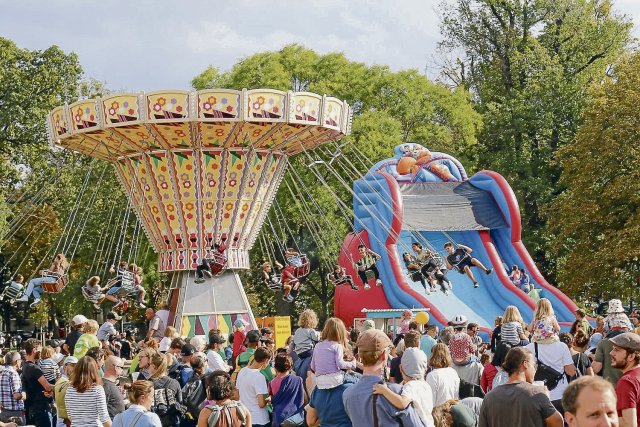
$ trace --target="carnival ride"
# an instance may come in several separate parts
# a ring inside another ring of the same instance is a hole
[[[409,143],[396,147],[395,157],[381,161],[371,167],[367,174],[353,183],[353,206],[355,231],[345,238],[340,258],[341,264],[347,266],[347,272],[357,277],[347,258],[347,254],[355,254],[359,245],[363,244],[383,256],[377,263],[383,284],[353,298],[350,290],[343,287],[336,289],[335,313],[347,323],[352,323],[353,319],[366,317],[366,309],[428,308],[432,319],[444,327],[455,315],[462,314],[477,322],[485,334],[492,330],[495,317],[502,314],[509,304],[518,307],[525,321],[530,321],[536,302],[510,281],[503,264],[522,266],[529,272],[533,286],[543,289],[543,296],[550,299],[561,326],[569,326],[574,319],[575,303],[544,279],[521,241],[521,220],[517,200],[511,188],[503,177],[493,171],[482,171],[469,178],[460,162],[450,155],[430,151],[421,145]],[[443,257],[447,255],[442,245],[449,241],[463,244],[474,249],[471,255],[495,270],[490,276],[474,268],[479,287],[475,290],[467,276],[453,271],[448,271],[448,278],[453,282],[452,293],[447,295],[438,290],[427,295],[419,283],[413,281],[402,259],[403,252],[412,253],[411,243],[416,242]]]
[[[248,251],[253,247],[286,169],[289,158],[299,152],[312,149],[349,133],[351,122],[351,110],[347,103],[334,98],[306,92],[288,92],[266,89],[244,90],[210,89],[194,92],[173,90],[134,94],[126,93],[81,101],[54,109],[48,119],[50,139],[55,146],[81,153],[112,164],[127,196],[125,215],[132,209],[139,220],[138,237],[142,229],[158,256],[158,270],[172,274],[170,297],[170,323],[176,325],[184,336],[205,333],[211,327],[229,331],[235,319],[240,318],[256,325],[237,271],[249,268]],[[226,270],[204,285],[196,285],[194,271],[204,259],[212,260],[214,271]],[[221,241],[226,245],[225,265],[213,252],[213,245]],[[295,274],[309,274],[308,257],[305,264],[298,266]]]

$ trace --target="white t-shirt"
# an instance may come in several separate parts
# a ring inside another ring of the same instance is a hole
[[[230,370],[230,366],[225,363],[221,356],[217,352],[213,350],[209,350],[207,353],[207,358],[208,366],[212,371],[221,370],[227,372]]]
[[[433,396],[433,403],[434,407],[442,404],[449,400],[459,398],[459,391],[460,379],[456,371],[451,367],[435,369],[427,375],[426,381],[432,390]]]
[[[270,423],[269,416],[266,408],[260,408],[258,404],[258,394],[268,395],[268,390],[266,378],[259,370],[246,367],[241,369],[237,376],[236,385],[239,391],[240,400],[247,408],[251,414],[251,418],[252,424],[256,424],[261,425]]]
[[[428,383],[421,380],[412,380],[403,385],[401,395],[410,399],[413,403],[414,408],[417,414],[428,427],[434,427],[435,425],[432,415],[433,405],[433,393]]]
[[[159,344],[158,349],[158,351],[163,353],[168,351],[170,347],[171,341],[172,343],[172,338],[167,337],[163,337]]]
[[[538,357],[541,362],[559,372],[564,372],[564,367],[567,365],[573,365],[573,360],[570,352],[567,346],[562,342],[555,342],[546,344],[540,343],[538,345]],[[566,380],[566,376],[563,375],[561,380],[556,387],[550,391],[550,400],[552,401],[557,400],[562,398],[562,394],[568,385]],[[531,353],[535,355],[535,351],[534,342],[526,346],[526,347]]]

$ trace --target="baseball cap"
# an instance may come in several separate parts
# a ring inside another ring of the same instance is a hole
[[[259,332],[256,330],[252,330],[247,333],[246,338],[249,343],[257,343],[259,342],[261,337]]]
[[[64,359],[64,355],[60,353],[55,353],[52,357],[53,361],[57,364],[58,364]]]
[[[76,357],[72,356],[67,356],[64,360],[64,365],[71,364],[76,364],[78,363],[78,359]]]
[[[195,347],[193,345],[189,344],[186,344],[182,346],[181,351],[181,356],[189,356],[193,355],[196,351]]]
[[[72,322],[74,325],[78,325],[86,323],[88,320],[84,315],[78,314],[80,315],[77,315],[72,318]]]
[[[239,328],[247,326],[248,324],[249,323],[244,320],[245,319],[240,318],[236,319],[233,325],[234,327]]]
[[[381,351],[392,346],[392,343],[388,336],[381,331],[376,329],[369,329],[362,333],[359,337],[357,341],[358,352],[367,351],[374,352]]]
[[[122,317],[116,313],[112,311],[111,311],[107,313],[106,318],[111,320],[115,320],[117,321],[121,320]]]
[[[418,348],[408,347],[410,348],[406,348],[401,358],[401,364],[403,372],[409,377],[415,379],[423,379],[427,368],[428,361],[425,353]]]
[[[610,342],[614,345],[630,351],[636,352],[640,351],[640,337],[637,333],[627,332],[616,336],[612,338],[610,338]]]
[[[222,344],[226,342],[226,340],[222,336],[218,334],[214,334],[209,340],[210,344]]]
[[[272,332],[270,328],[266,327],[265,327],[261,329],[260,332],[262,335],[271,334]]]

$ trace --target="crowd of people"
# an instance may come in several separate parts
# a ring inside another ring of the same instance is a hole
[[[138,342],[132,333],[122,337],[116,329],[121,316],[110,311],[102,325],[81,315],[74,316],[64,344],[27,339],[20,350],[5,352],[0,377],[0,427],[29,424],[39,426],[180,426],[184,427],[231,426],[453,426],[457,427],[486,426],[639,426],[640,417],[640,339],[637,314],[627,315],[619,300],[610,300],[607,316],[595,319],[595,328],[582,310],[578,310],[570,332],[562,332],[548,299],[539,300],[531,322],[525,323],[517,307],[509,306],[497,320],[489,342],[482,342],[479,326],[459,314],[442,331],[434,324],[419,324],[408,309],[403,315],[398,329],[388,334],[377,328],[373,320],[366,320],[359,329],[347,328],[339,318],[328,318],[320,329],[317,315],[309,308],[301,313],[296,331],[282,348],[276,348],[271,329],[250,330],[246,321],[237,318],[229,335],[213,328],[206,337],[185,338],[167,324],[166,310],[147,309],[148,331]]]

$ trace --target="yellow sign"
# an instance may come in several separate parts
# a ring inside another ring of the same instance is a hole
[[[277,316],[273,317],[268,317],[262,318],[262,323],[261,328],[267,327],[274,333],[275,345],[276,348],[285,347],[287,338],[291,335],[291,322],[289,316]]]

